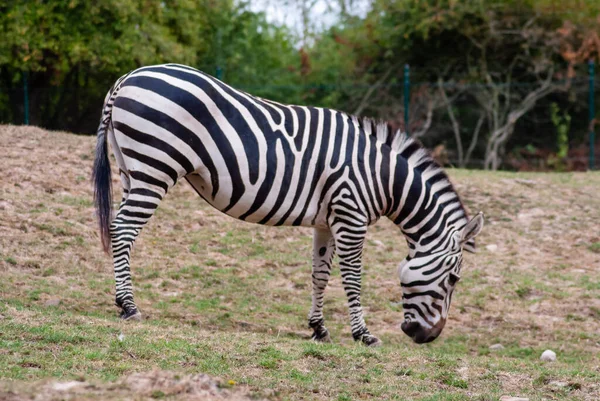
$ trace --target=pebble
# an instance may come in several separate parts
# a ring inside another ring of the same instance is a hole
[[[542,354],[540,358],[542,361],[546,361],[551,362],[556,361],[557,357],[555,352],[551,350],[545,350]]]
[[[61,301],[60,299],[51,299],[47,301],[46,300],[45,305],[47,307],[55,307],[60,305]]]
[[[500,401],[529,401],[529,398],[518,397],[508,396],[502,396],[500,399]]]
[[[372,240],[372,243],[377,246],[380,247],[385,247],[385,245],[382,241],[378,240]]]
[[[568,386],[568,384],[567,382],[555,381],[550,381],[548,384],[551,386],[560,387],[558,388],[563,388]]]
[[[497,343],[499,344],[494,344],[489,347],[489,349],[493,351],[498,350],[503,350],[505,347],[501,344]]]
[[[498,249],[498,245],[494,244],[488,244],[490,245],[486,245],[486,249],[491,252],[496,252]]]
[[[51,387],[56,391],[67,391],[79,386],[83,384],[83,383],[75,381],[70,381],[72,382],[66,382],[60,383],[62,382],[54,383]]]
[[[125,337],[122,333],[120,333],[117,338],[118,338],[119,343],[120,342],[124,342],[123,341]]]

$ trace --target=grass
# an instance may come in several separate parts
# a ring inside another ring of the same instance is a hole
[[[487,222],[479,242],[480,253],[467,256],[445,331],[437,341],[420,347],[401,333],[398,326],[402,318],[401,295],[395,267],[407,252],[404,240],[390,222],[382,221],[370,229],[366,251],[363,299],[369,328],[385,342],[382,348],[370,349],[352,341],[348,323],[346,300],[337,268],[324,298],[326,319],[334,344],[310,343],[306,319],[310,304],[311,229],[302,228],[266,227],[239,222],[210,209],[184,182],[176,186],[161,205],[160,212],[143,231],[133,251],[132,268],[136,300],[146,319],[141,322],[120,322],[114,305],[114,284],[109,258],[100,251],[89,182],[80,178],[90,167],[95,138],[4,126],[0,128],[0,146],[9,153],[0,161],[4,178],[0,194],[3,234],[0,239],[0,399],[8,391],[36,393],[46,388],[46,381],[85,380],[96,384],[84,391],[113,391],[135,374],[173,374],[172,380],[202,373],[221,378],[221,386],[228,391],[276,400],[301,399],[342,400],[498,400],[503,394],[541,399],[600,400],[600,300],[600,255],[597,250],[600,201],[593,195],[600,186],[600,173],[524,174],[448,170],[470,211],[485,211]],[[145,398],[176,399],[182,395],[167,387],[148,387]],[[556,363],[543,363],[538,359],[545,349],[553,349],[559,357]],[[51,175],[37,161],[38,152],[48,158],[46,165],[56,166]],[[132,398],[127,392],[110,397],[101,394],[98,399]],[[534,181],[533,187],[520,184],[516,177]],[[505,349],[489,351],[490,344],[501,343]],[[59,306],[45,306],[49,300],[61,300]]]

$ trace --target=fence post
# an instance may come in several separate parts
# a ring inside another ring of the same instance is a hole
[[[594,128],[595,110],[595,106],[594,102],[595,98],[594,88],[595,72],[595,65],[593,60],[590,60],[589,63],[589,125],[589,143],[590,147],[589,156],[589,169],[592,170],[595,168],[595,132]]]
[[[405,130],[406,134],[409,134],[409,117],[410,95],[410,68],[408,64],[405,64],[404,69],[404,116]]]
[[[28,75],[28,71],[24,71],[23,74],[23,79],[24,101],[24,123],[25,125],[29,125],[29,106]]]
[[[217,56],[216,77],[217,79],[222,80],[222,73],[223,71],[221,66],[222,62],[222,56],[221,52],[222,42],[222,33],[221,29],[218,29],[217,34]]]

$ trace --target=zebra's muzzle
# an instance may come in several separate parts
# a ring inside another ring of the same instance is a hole
[[[402,323],[401,328],[405,334],[412,338],[413,341],[418,344],[422,344],[430,342],[434,340],[438,337],[442,330],[444,324],[438,325],[437,324],[431,329],[426,329],[417,322],[412,322],[406,321]]]

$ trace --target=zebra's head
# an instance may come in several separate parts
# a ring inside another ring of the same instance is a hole
[[[463,250],[474,252],[474,238],[481,231],[484,221],[483,214],[479,213],[462,228],[449,230],[448,237],[440,248],[423,252],[419,251],[419,247],[399,264],[399,272],[403,294],[404,320],[401,326],[402,330],[417,343],[426,343],[435,340],[441,333],[445,325],[453,292],[460,278]]]

